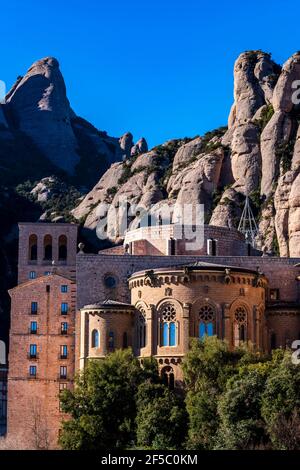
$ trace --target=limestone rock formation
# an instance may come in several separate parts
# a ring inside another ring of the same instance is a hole
[[[18,128],[32,139],[43,153],[56,165],[69,173],[73,173],[75,165],[78,163],[80,158],[77,152],[77,142],[71,125],[70,106],[66,94],[66,90],[63,78],[59,68],[59,64],[57,60],[51,57],[46,58],[35,62],[14,89],[7,99],[7,105]]]
[[[261,174],[261,158],[259,136],[259,128],[253,122],[248,122],[248,123],[235,126],[231,146],[231,160],[233,177],[235,182],[234,187],[241,192],[248,195],[258,187]]]
[[[274,202],[276,212],[275,219],[275,223],[277,238],[280,250],[280,256],[289,256],[289,200],[292,184],[295,178],[295,171],[287,171],[284,175],[280,177],[277,188],[275,193]]]
[[[229,122],[229,127],[239,124],[243,124],[253,118],[258,109],[266,103],[271,101],[274,83],[278,74],[279,68],[271,59],[269,54],[259,51],[249,51],[240,55],[234,66],[234,97],[235,101],[230,113]]]
[[[289,215],[288,224],[289,246],[289,255],[292,257],[300,256],[300,194],[300,172],[295,178],[291,186],[291,190],[289,196]]]
[[[199,137],[198,137],[180,147],[177,152],[174,158],[173,165],[173,171],[174,171],[187,163],[192,159],[201,153],[201,149],[203,148],[202,141],[203,140]]]
[[[283,145],[290,139],[292,131],[292,120],[284,111],[276,111],[269,122],[266,126],[261,136],[262,169],[261,193],[266,196],[270,196],[273,190],[273,186],[279,176],[280,161],[281,157],[278,151],[279,146]]]
[[[132,147],[133,147],[133,137],[131,133],[130,132],[126,132],[119,140],[120,146],[122,150],[125,157],[126,157],[130,156]]]
[[[38,176],[46,176],[49,169],[59,174],[61,170],[72,176],[77,183],[90,187],[108,169],[111,164],[122,160],[124,155],[129,156],[133,145],[132,136],[129,132],[120,139],[108,136],[106,132],[100,131],[87,121],[77,116],[70,106],[67,96],[65,83],[59,67],[57,59],[49,56],[34,63],[23,77],[19,77],[6,97],[6,103],[0,106],[0,156],[4,140],[8,135],[3,136],[3,130],[5,126],[12,132],[15,142],[15,147],[24,146],[22,140],[27,139],[26,147],[31,147],[30,153],[35,155],[36,165],[44,169],[44,175],[39,172]],[[140,152],[145,150],[146,144],[143,139],[136,144]]]
[[[211,206],[211,197],[213,193],[217,188],[219,180],[224,153],[223,149],[220,148],[215,151],[208,154],[201,155],[196,161],[192,163],[174,176],[172,182],[172,190],[169,181],[170,196],[173,197],[177,196],[177,203],[182,204],[188,204],[193,203],[206,204],[206,210]]]
[[[234,189],[230,188],[224,191],[221,198],[219,203],[213,212],[211,218],[209,222],[211,225],[228,227],[229,228],[237,228],[238,222],[241,216],[242,211],[241,206],[242,199],[241,194]]]
[[[133,156],[141,154],[148,152],[148,145],[145,139],[146,138],[142,138],[137,141],[137,142],[131,149],[131,156]]]

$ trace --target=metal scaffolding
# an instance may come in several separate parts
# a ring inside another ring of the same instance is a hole
[[[252,245],[253,248],[255,248],[255,237],[257,236],[258,232],[258,228],[251,208],[249,198],[250,197],[246,196],[245,204],[243,210],[240,220],[238,228],[239,231],[243,233],[247,242]]]

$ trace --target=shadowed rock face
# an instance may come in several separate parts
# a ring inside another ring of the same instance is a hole
[[[18,139],[18,133],[27,137],[38,153],[56,168],[75,178],[78,184],[93,185],[97,180],[112,163],[122,160],[123,156],[129,156],[134,145],[132,134],[128,133],[119,139],[109,136],[104,132],[97,130],[92,124],[77,116],[71,108],[67,96],[65,83],[57,59],[49,56],[34,63],[23,77],[19,77],[15,84],[6,96],[6,104],[0,107],[0,131],[5,127],[14,134],[14,139]],[[140,139],[135,146],[135,153],[139,155],[147,146],[145,139]],[[2,140],[4,136],[0,134],[0,152]]]
[[[66,94],[66,87],[56,59],[48,57],[34,63],[23,78],[17,85],[7,99],[13,122],[16,127],[30,137],[37,146],[48,158],[54,164],[68,173],[74,173],[75,166],[79,163],[80,158],[77,152],[78,147],[71,123],[71,110]]]

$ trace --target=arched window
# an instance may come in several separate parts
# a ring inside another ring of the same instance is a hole
[[[139,309],[138,322],[137,328],[138,330],[138,347],[140,348],[144,348],[146,345],[146,313],[144,309],[142,308]]]
[[[63,261],[66,260],[67,260],[67,238],[65,235],[61,235],[58,240],[58,246],[59,260]]]
[[[177,335],[176,328],[177,330],[176,315],[176,311],[175,306],[171,303],[167,303],[162,305],[159,311],[160,317],[160,330],[161,346],[176,346],[177,342]]]
[[[173,368],[171,366],[167,366],[163,368],[161,372],[161,378],[163,383],[171,389],[174,389],[175,385],[175,381]]]
[[[128,337],[127,332],[124,332],[123,337],[123,349],[126,349],[128,346]]]
[[[30,235],[29,240],[29,252],[28,256],[30,261],[36,261],[37,259],[37,236],[35,235]]]
[[[44,238],[44,260],[52,260],[52,236],[50,235],[46,235]]]
[[[246,341],[247,341],[247,312],[246,310],[242,305],[235,310],[234,315],[234,346],[239,346],[241,342]]]
[[[99,346],[99,334],[98,330],[94,329],[92,332],[92,348],[98,348]]]
[[[199,338],[203,338],[205,335],[209,336],[213,336],[215,332],[215,322],[216,318],[215,311],[212,306],[208,305],[204,305],[200,308],[199,315],[198,332]]]
[[[110,331],[109,333],[108,340],[108,348],[110,352],[113,352],[114,350],[114,332]]]

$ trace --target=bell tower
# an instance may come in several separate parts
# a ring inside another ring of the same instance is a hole
[[[77,236],[78,226],[74,224],[62,223],[19,223],[19,246],[18,269],[18,284],[34,279],[52,272],[54,266],[59,274],[75,279],[76,269]]]

